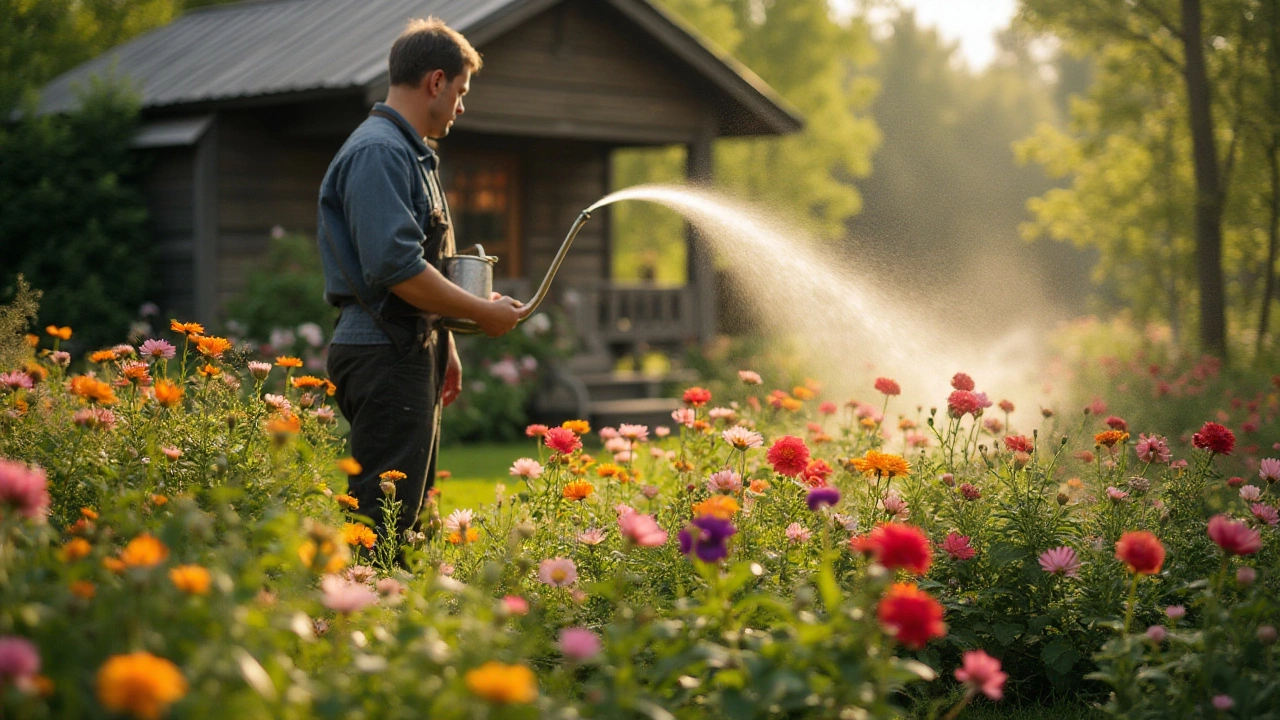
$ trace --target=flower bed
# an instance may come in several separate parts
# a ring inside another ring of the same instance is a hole
[[[173,716],[262,717],[736,717],[951,715],[984,698],[1096,697],[1118,716],[1274,715],[1278,460],[1241,461],[1227,426],[1206,422],[1185,446],[1103,414],[1020,413],[1010,401],[995,404],[961,373],[936,411],[897,409],[898,383],[883,377],[866,391],[876,403],[838,402],[812,384],[766,392],[760,376],[744,370],[735,403],[716,404],[726,391],[689,388],[669,427],[622,426],[596,430],[606,449],[593,458],[582,452],[587,423],[528,428],[529,453],[511,464],[524,489],[511,496],[500,486],[492,505],[440,514],[432,497],[420,531],[400,538],[364,526],[359,505],[341,491],[356,460],[342,456],[326,379],[301,374],[291,357],[259,362],[194,324],[173,322],[170,338],[93,352],[87,372],[68,372],[72,359],[57,348],[71,330],[53,327],[27,363],[0,376],[0,688],[4,710],[16,717]],[[1275,398],[1257,413],[1260,433],[1274,427]],[[398,477],[383,477],[391,505]]]

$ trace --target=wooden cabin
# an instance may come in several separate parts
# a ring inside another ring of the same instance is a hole
[[[611,155],[619,147],[685,145],[688,177],[696,181],[710,178],[712,141],[719,137],[782,134],[799,130],[802,120],[763,81],[649,0],[260,0],[194,11],[54,79],[43,92],[42,112],[61,112],[75,107],[75,87],[95,73],[129,77],[141,91],[144,123],[134,145],[153,156],[145,187],[162,265],[162,307],[175,315],[214,323],[224,303],[242,288],[247,272],[265,253],[273,225],[315,235],[318,186],[335,151],[388,88],[387,56],[391,43],[410,18],[436,15],[466,35],[484,56],[485,66],[473,81],[466,111],[440,146],[442,169],[461,248],[477,242],[500,257],[498,288],[526,298],[541,280],[564,235],[580,211],[610,191]],[[610,276],[609,213],[604,210],[585,226],[556,280],[556,298],[572,291],[574,328],[597,357],[606,357],[610,346],[708,339],[715,332],[715,281],[706,249],[689,236],[688,285],[674,289],[613,282]]]

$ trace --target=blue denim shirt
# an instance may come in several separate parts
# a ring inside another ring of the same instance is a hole
[[[423,172],[433,173],[439,160],[403,116],[381,102],[374,107],[395,117],[395,123],[384,117],[370,116],[352,133],[331,162],[320,188],[317,238],[324,273],[326,302],[343,307],[331,342],[338,344],[366,345],[391,344],[389,338],[353,297],[357,296],[377,313],[389,294],[388,288],[420,273],[427,268],[422,246],[431,215],[432,203]],[[397,123],[408,130],[407,134],[396,127]]]

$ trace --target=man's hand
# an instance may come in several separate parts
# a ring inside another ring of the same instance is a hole
[[[450,334],[448,358],[442,391],[442,397],[443,405],[447,407],[455,401],[461,392],[462,374],[461,362],[451,335]]]
[[[528,311],[521,302],[511,297],[493,293],[492,298],[482,314],[475,319],[483,332],[490,337],[498,337],[512,330]]]

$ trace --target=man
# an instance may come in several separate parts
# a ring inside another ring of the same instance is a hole
[[[337,406],[351,424],[350,451],[363,470],[349,480],[349,492],[382,532],[380,475],[393,469],[405,474],[394,492],[403,505],[396,523],[397,535],[416,527],[425,494],[434,481],[441,406],[450,404],[461,391],[461,365],[450,333],[439,326],[440,316],[473,319],[488,336],[499,336],[511,330],[526,312],[520,302],[508,297],[477,298],[447,280],[438,269],[440,258],[454,252],[448,209],[437,175],[438,158],[423,138],[443,138],[464,109],[463,97],[469,91],[471,75],[482,67],[480,56],[463,36],[435,18],[412,21],[392,46],[389,59],[390,85],[385,103],[377,103],[366,120],[349,137],[330,164],[320,189],[318,242],[324,269],[327,301],[341,308],[327,362],[329,376],[336,385]]]

